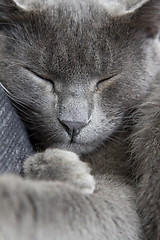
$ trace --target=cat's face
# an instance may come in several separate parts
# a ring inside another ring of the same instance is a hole
[[[141,20],[139,12],[134,14],[128,14],[124,16],[114,17],[109,16],[103,5],[85,1],[68,3],[68,1],[57,1],[46,8],[37,4],[36,11],[30,10],[20,13],[18,9],[15,14],[11,14],[10,18],[14,20],[7,22],[2,28],[2,34],[0,48],[0,62],[1,70],[0,77],[4,86],[10,91],[18,109],[24,120],[34,142],[43,148],[52,147],[59,147],[66,148],[81,154],[91,151],[108,139],[121,125],[127,112],[133,108],[144,96],[148,88],[158,72],[160,58],[157,49],[160,50],[157,32],[157,30],[136,26],[137,21],[136,17]],[[9,14],[8,12],[2,9],[3,14]]]

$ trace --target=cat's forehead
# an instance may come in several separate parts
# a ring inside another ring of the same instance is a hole
[[[88,71],[94,75],[99,74],[105,69],[113,71],[113,65],[118,65],[117,61],[119,58],[122,64],[123,60],[123,55],[127,50],[127,45],[129,45],[129,39],[130,33],[126,26],[125,21],[121,21],[115,17],[111,16],[105,8],[100,2],[91,0],[87,1],[83,1],[74,0],[70,1],[64,0],[57,0],[52,2],[52,4],[42,4],[48,2],[48,0],[43,0],[40,4],[36,3],[37,8],[30,12],[29,15],[26,15],[27,19],[20,26],[19,31],[14,32],[14,37],[17,36],[19,44],[17,53],[22,56],[26,56],[30,63],[34,65],[44,66],[48,69],[54,72],[55,70],[69,76],[82,72],[86,72]],[[22,53],[18,53],[20,48]]]
[[[46,66],[52,70],[56,69],[59,72],[64,72],[66,77],[67,73],[69,75],[82,71],[84,72],[88,68],[91,74],[93,68],[93,71],[98,73],[102,70],[103,66],[103,56],[105,53],[105,61],[111,63],[111,56],[114,52],[114,48],[111,53],[112,45],[114,41],[110,35],[111,31],[109,30],[110,20],[102,11],[100,17],[96,8],[89,9],[88,15],[84,17],[83,13],[79,13],[78,12],[79,16],[75,15],[78,13],[72,11],[72,15],[69,7],[64,7],[64,5],[56,9],[54,8],[44,11],[41,16],[38,16],[39,20],[37,19],[35,26],[37,30],[35,37],[34,43],[36,44],[36,49],[39,47],[38,51],[41,55],[44,62],[49,64]],[[31,38],[34,37],[31,33]],[[48,15],[46,14],[48,11]],[[35,24],[33,21],[33,25]],[[43,29],[42,31],[39,29]]]
[[[100,6],[103,8],[107,9],[108,11],[109,12],[114,15],[118,15],[122,14],[126,11],[127,5],[125,1],[113,0],[86,0],[69,0],[71,1],[65,0],[16,0],[17,3],[21,5],[25,8],[33,8],[33,6],[37,5],[41,5],[42,8],[44,8],[48,6],[51,7],[56,7],[59,5],[66,5],[66,3],[69,7],[69,5],[76,9],[80,10],[80,8],[86,8],[87,5],[95,5]]]
[[[46,4],[44,8],[40,3],[37,10],[32,12],[27,20],[29,23],[24,27],[25,31],[27,29],[33,33],[31,36],[35,35],[39,35],[39,39],[48,39],[48,43],[56,43],[56,45],[61,45],[61,49],[65,45],[71,46],[78,45],[85,45],[89,44],[90,46],[94,43],[96,48],[97,45],[108,44],[107,41],[113,40],[111,35],[115,35],[117,32],[121,32],[121,29],[126,28],[125,24],[121,22],[116,20],[116,17],[114,17],[107,12],[103,5],[92,0],[88,1],[71,0],[73,1],[61,0],[57,0],[47,7]],[[120,33],[116,34],[120,36]]]
[[[126,26],[125,22],[122,23],[121,18],[118,19],[107,11],[105,6],[111,2],[108,0],[70,0],[72,1],[64,0],[53,0],[55,1],[47,0],[30,0],[32,1],[27,0],[27,2],[32,2],[31,6],[32,10],[28,11],[26,18],[20,29],[25,34],[31,37],[38,36],[38,39],[44,40],[48,39],[47,43],[54,42],[63,45],[65,44],[70,45],[70,42],[72,42],[72,46],[76,44],[87,44],[88,42],[96,44],[97,41],[99,45],[100,44],[109,41],[113,40],[111,36],[116,34],[120,36],[121,32],[125,32]],[[19,0],[23,2],[25,1]],[[122,36],[123,39],[123,33]]]
[[[64,29],[67,25],[67,28],[73,29],[74,24],[80,25],[84,25],[89,23],[93,25],[95,26],[93,27],[99,27],[101,26],[103,21],[101,20],[105,19],[105,21],[107,21],[108,15],[108,11],[106,11],[106,9],[103,4],[102,4],[98,1],[90,0],[86,1],[82,0],[83,1],[75,0],[68,1],[66,0],[56,0],[50,4],[46,4],[42,5],[42,3],[38,6],[40,6],[40,12],[44,14],[44,18],[47,19],[46,16],[48,16],[48,20],[57,25],[63,22],[64,26]]]

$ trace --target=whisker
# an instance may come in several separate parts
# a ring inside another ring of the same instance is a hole
[[[39,124],[36,126],[34,126],[29,129],[32,130],[38,129],[42,127],[42,128],[47,126],[44,124]],[[33,124],[35,124],[34,122]]]
[[[1,35],[0,33],[0,37],[6,38],[11,40],[15,40],[13,41],[17,40],[15,38],[4,35]]]
[[[50,142],[51,141],[58,136],[60,135],[58,134],[51,134],[53,135],[49,138],[47,138],[47,141]]]
[[[12,94],[8,89],[4,87],[4,86],[0,81],[0,84],[5,92],[6,92],[7,96],[13,101],[19,105],[24,108],[33,110],[32,104],[35,103],[33,101],[25,102],[23,99],[23,101]]]

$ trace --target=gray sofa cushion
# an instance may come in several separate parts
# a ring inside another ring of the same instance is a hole
[[[30,143],[25,129],[22,122],[16,113],[16,111],[10,102],[6,94],[3,90],[1,84],[0,86],[0,171],[1,173],[5,172],[20,173],[24,159],[29,155],[33,153],[33,149]]]

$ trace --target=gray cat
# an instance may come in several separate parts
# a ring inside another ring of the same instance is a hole
[[[70,240],[117,240],[160,239],[159,146],[159,76],[160,50],[159,34],[160,18],[160,0],[151,0],[138,7],[123,13],[114,11],[109,6],[109,1],[80,0],[41,0],[20,5],[11,0],[0,0],[0,23],[1,32],[0,55],[0,78],[5,90],[13,102],[24,122],[33,143],[38,153],[28,158],[24,165],[24,179],[16,176],[0,176],[0,240],[30,239],[39,240],[43,239]]]

